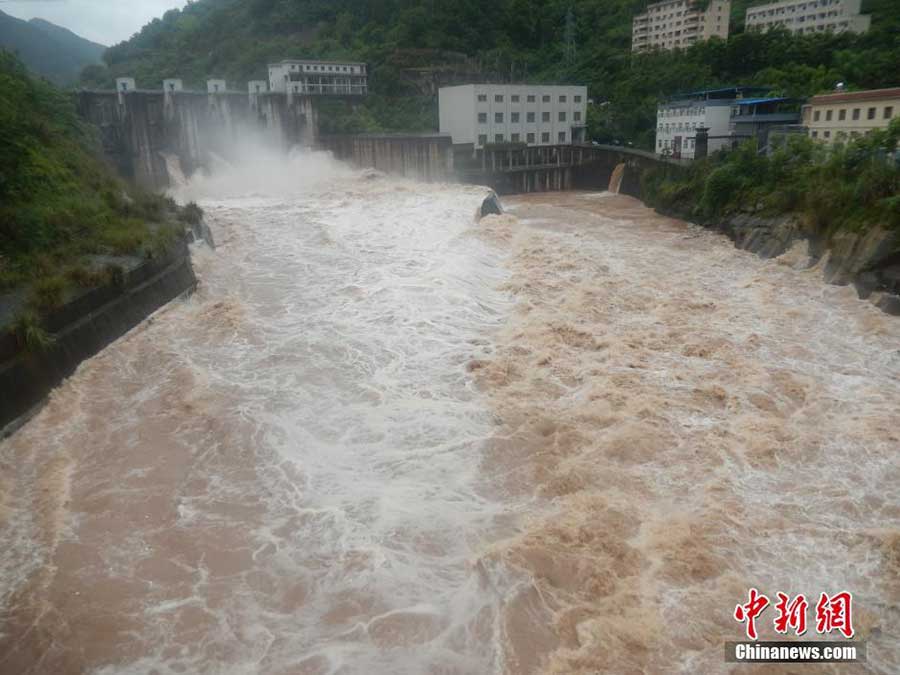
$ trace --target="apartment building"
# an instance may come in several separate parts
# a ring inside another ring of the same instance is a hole
[[[733,126],[733,116],[741,112],[740,101],[745,100],[762,101],[751,97],[767,92],[765,88],[737,87],[693,92],[679,95],[659,105],[657,117],[656,154],[683,159],[695,159],[697,129],[706,129],[709,137],[708,152],[712,153],[720,149],[731,147],[737,138]]]
[[[820,32],[829,32],[838,33],[845,32],[864,33],[870,28],[871,16],[860,14],[861,0],[784,0],[779,2],[751,7],[747,9],[745,20],[746,29],[764,31],[777,27],[782,27],[795,34],[808,34]]]
[[[633,19],[633,37],[632,50],[636,52],[657,48],[669,50],[688,47],[698,41],[703,41],[715,36],[728,39],[731,4],[731,0],[709,0],[707,7],[695,0],[666,0],[648,6],[647,10]]]
[[[439,89],[440,132],[451,135],[455,145],[472,144],[477,149],[489,144],[522,143],[530,146],[568,144],[585,141],[587,106],[587,90],[586,86],[470,84]]]
[[[367,65],[362,63],[303,60],[286,60],[279,63],[269,65],[269,87],[271,92],[305,95],[367,95]]]
[[[887,128],[891,121],[900,115],[900,88],[854,92],[838,92],[812,97],[802,111],[803,122],[811,138],[827,143],[846,140],[864,135],[874,130]]]

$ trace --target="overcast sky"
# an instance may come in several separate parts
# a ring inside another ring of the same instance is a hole
[[[24,19],[39,17],[69,29],[85,38],[106,45],[112,45],[129,38],[153,18],[160,17],[168,10],[186,4],[184,0],[0,0],[0,10],[13,16]]]

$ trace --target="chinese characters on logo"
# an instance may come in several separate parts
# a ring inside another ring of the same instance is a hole
[[[846,591],[831,596],[822,592],[815,607],[815,631],[823,635],[839,632],[849,639],[855,634],[852,624],[852,595]],[[774,606],[776,613],[774,624],[775,633],[788,634],[789,630],[799,637],[806,633],[809,604],[805,596],[801,594],[793,598],[783,593],[777,592],[778,601]],[[735,620],[745,624],[746,633],[749,639],[758,640],[756,622],[771,603],[768,597],[762,594],[755,588],[750,588],[748,603],[736,605],[734,613]]]

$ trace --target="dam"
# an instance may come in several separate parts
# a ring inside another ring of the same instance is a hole
[[[209,80],[205,91],[185,90],[180,79],[165,80],[160,90],[137,89],[133,79],[121,78],[117,90],[77,92],[77,106],[80,116],[97,128],[104,152],[123,176],[150,190],[165,190],[200,169],[208,170],[221,161],[244,156],[255,146],[260,152],[280,148],[286,155],[294,146],[327,151],[356,166],[428,182],[456,182],[487,185],[502,195],[584,188],[596,189],[607,185],[616,166],[626,165],[621,192],[635,196],[640,194],[640,173],[648,167],[663,163],[680,166],[680,161],[660,159],[649,153],[618,146],[602,146],[586,143],[541,146],[501,145],[482,148],[454,145],[449,135],[434,133],[404,133],[321,135],[318,113],[323,100],[339,100],[350,106],[358,105],[368,91],[360,85],[321,87],[302,85],[274,92],[265,81],[249,81],[246,91],[229,90],[224,80]]]

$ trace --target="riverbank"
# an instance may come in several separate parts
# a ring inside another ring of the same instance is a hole
[[[181,238],[164,253],[156,258],[121,260],[124,264],[116,278],[101,286],[83,291],[60,306],[32,319],[28,325],[7,324],[0,335],[0,436],[13,431],[29,412],[84,361],[133,328],[162,306],[184,293],[191,292],[197,283],[192,267],[186,238]]]
[[[701,220],[701,226],[729,237],[737,248],[754,253],[764,259],[778,258],[792,251],[794,264],[800,268],[820,270],[823,283],[840,286],[852,286],[860,299],[867,300],[886,313],[900,316],[900,231],[875,226],[865,231],[839,231],[822,235],[812,234],[797,215],[770,217],[748,213],[739,213],[731,215]],[[657,207],[656,211],[664,216],[691,221],[691,216],[680,209]]]

